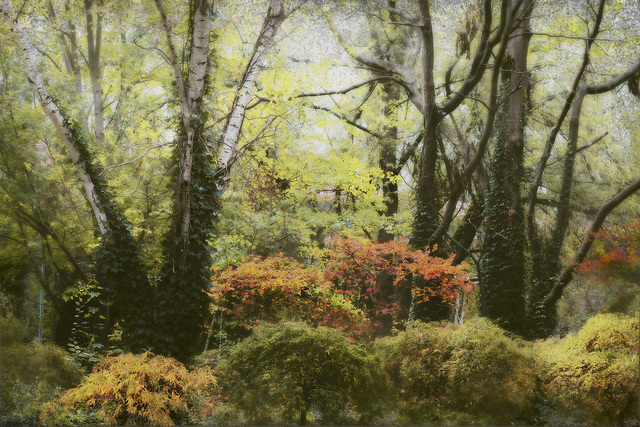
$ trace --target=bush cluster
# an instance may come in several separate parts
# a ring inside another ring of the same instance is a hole
[[[522,422],[522,418],[532,414],[536,397],[536,380],[535,361],[523,343],[507,335],[502,329],[483,319],[475,319],[461,328],[448,324],[415,322],[397,336],[381,340],[377,345],[377,350],[391,372],[398,390],[397,403],[399,421],[404,424],[485,424],[502,425]]]
[[[445,323],[410,322],[405,331],[377,341],[372,348],[359,344],[340,330],[297,322],[283,322],[255,327],[250,336],[231,347],[207,352],[200,356],[190,371],[177,360],[148,354],[105,357],[81,385],[64,393],[48,410],[42,420],[50,425],[107,424],[171,425],[176,424],[276,424],[307,423],[336,424],[487,425],[621,425],[630,423],[637,417],[638,381],[638,319],[628,316],[606,314],[593,317],[576,334],[532,343],[519,340],[485,319],[474,318],[462,326]],[[65,384],[63,371],[48,362],[38,362],[47,367],[43,382]]]
[[[550,407],[556,408],[561,415],[551,414],[551,418],[589,425],[621,425],[637,416],[638,407],[639,361],[638,357],[639,331],[637,319],[619,314],[602,314],[589,319],[586,323],[576,334],[570,335],[561,341],[548,340],[537,344],[538,353],[545,366],[543,378],[544,391]]]
[[[386,385],[386,377],[380,365],[366,349],[348,339],[342,331],[323,327],[314,328],[303,323],[288,322],[273,326],[264,326],[256,329],[251,337],[232,347],[227,357],[218,366],[222,384],[231,404],[236,405],[246,422],[262,424],[276,422],[305,424],[309,421],[318,421],[324,424],[338,423],[342,424],[350,420],[356,420],[361,423],[369,423],[376,412],[381,410]]]

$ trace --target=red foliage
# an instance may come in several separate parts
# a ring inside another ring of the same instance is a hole
[[[596,275],[604,279],[621,278],[631,279],[637,276],[640,265],[640,220],[624,226],[604,228],[597,234],[598,244],[594,246],[588,259],[584,261],[578,269],[580,272],[591,275]]]
[[[286,320],[298,320],[314,325],[346,328],[355,336],[364,333],[368,326],[365,318],[333,290],[331,284],[325,280],[322,270],[312,267],[304,267],[294,260],[280,255],[262,260],[256,259],[244,263],[237,268],[217,272],[213,278],[214,286],[210,294],[220,310],[225,310],[228,319],[241,322],[243,327],[250,329],[252,325],[264,322],[271,323]]]
[[[462,265],[455,266],[451,265],[453,258],[445,259],[430,256],[428,251],[410,251],[406,240],[397,242],[375,243],[371,241],[351,238],[333,240],[333,249],[326,254],[327,267],[324,274],[334,285],[338,291],[348,296],[357,307],[362,309],[371,320],[378,325],[386,318],[406,318],[404,310],[409,309],[405,304],[401,304],[401,300],[408,291],[414,296],[416,302],[424,302],[437,295],[441,297],[444,302],[453,303],[461,291],[471,294],[473,284],[469,279]],[[422,277],[433,286],[419,288],[411,286],[412,277]]]
[[[273,323],[284,320],[299,320],[310,324],[344,329],[355,337],[379,328],[384,323],[389,326],[395,320],[405,320],[412,294],[415,301],[425,301],[438,294],[445,302],[454,302],[460,291],[470,293],[472,286],[462,266],[451,266],[452,259],[432,258],[428,252],[408,250],[406,241],[380,244],[351,238],[334,240],[332,249],[325,253],[326,268],[304,266],[294,260],[279,255],[262,260],[254,259],[235,268],[216,272],[213,279],[214,287],[210,293],[218,309],[225,312],[228,320],[239,322],[247,330],[254,324],[264,322]],[[426,288],[411,288],[411,280],[416,276],[426,279],[432,286]]]

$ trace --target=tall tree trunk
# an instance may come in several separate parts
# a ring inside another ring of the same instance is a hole
[[[173,39],[172,30],[161,0],[156,0],[156,5],[160,14],[170,52],[169,60],[173,69],[181,110],[181,119],[175,149],[177,159],[174,208],[174,223],[165,242],[164,258],[154,298],[156,329],[151,340],[153,351],[173,356],[185,362],[202,347],[197,338],[209,315],[209,302],[203,290],[209,288],[208,269],[211,262],[208,241],[213,229],[218,210],[218,195],[213,182],[213,159],[209,152],[209,142],[205,129],[208,115],[204,108],[204,97],[206,93],[211,62],[209,57],[213,0],[197,0],[191,3],[189,14],[188,56],[187,74],[184,80]]]
[[[524,286],[525,238],[520,188],[522,183],[525,115],[525,104],[529,79],[527,68],[527,56],[530,37],[530,19],[533,0],[527,0],[522,3],[519,13],[520,22],[511,35],[501,66],[501,92],[506,98],[498,113],[496,130],[490,170],[490,187],[486,199],[484,252],[481,262],[481,274],[479,306],[481,315],[497,321],[508,330],[519,333],[523,332],[525,308]]]
[[[429,0],[419,0],[420,19],[419,23],[422,48],[422,72],[423,124],[424,130],[421,150],[419,174],[416,196],[416,210],[413,227],[413,232],[410,243],[416,250],[437,245],[442,241],[431,241],[431,237],[440,222],[438,216],[440,204],[438,200],[439,190],[437,176],[438,154],[438,127],[442,117],[436,104],[435,87],[433,74],[435,57],[434,46]],[[439,245],[442,252],[442,245]]]
[[[8,0],[0,0],[0,12],[11,27],[24,55],[29,80],[36,96],[44,111],[58,131],[81,182],[97,223],[101,241],[96,254],[98,269],[96,273],[99,282],[107,299],[114,298],[114,309],[116,318],[120,320],[124,328],[124,341],[136,342],[137,338],[132,337],[131,333],[136,334],[139,310],[145,305],[145,293],[149,286],[146,270],[140,258],[139,253],[130,233],[129,225],[115,202],[115,198],[101,176],[81,131],[63,112],[49,93],[45,85],[40,67],[40,58],[29,37],[12,8]]]
[[[397,155],[398,139],[398,106],[401,100],[401,89],[395,82],[387,81],[382,84],[383,108],[383,115],[386,119],[380,141],[379,160],[379,166],[383,173],[381,190],[383,198],[384,208],[378,212],[385,221],[385,225],[378,230],[377,241],[383,243],[394,239],[396,233],[388,231],[388,222],[393,220],[398,211],[399,204],[396,172],[399,168]],[[388,61],[400,63],[407,47],[406,42],[396,28],[390,30],[383,39],[378,35],[376,27],[371,24],[371,30],[374,35],[376,55]],[[392,23],[398,23],[398,17],[390,11],[387,16]],[[387,0],[388,7],[395,9],[396,5],[395,0]],[[386,38],[387,44],[383,43]]]

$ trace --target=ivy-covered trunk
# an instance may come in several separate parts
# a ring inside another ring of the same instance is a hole
[[[203,100],[208,88],[208,77],[211,61],[209,57],[211,37],[212,0],[199,0],[191,2],[189,16],[188,60],[186,77],[184,79],[172,36],[172,30],[161,0],[157,0],[156,4],[161,16],[170,53],[169,57],[174,73],[181,110],[179,129],[175,147],[175,169],[173,217],[173,225],[165,241],[164,258],[153,299],[151,316],[155,321],[147,326],[152,349],[156,352],[173,356],[183,361],[187,360],[201,348],[198,340],[209,313],[209,300],[204,292],[210,285],[208,270],[211,263],[209,241],[218,211],[218,195],[214,183],[214,162],[207,144],[213,139],[207,132],[205,127],[208,116],[203,106]]]
[[[417,185],[416,202],[416,209],[411,240],[411,245],[416,249],[431,248],[440,242],[431,241],[431,237],[437,228],[439,221],[438,215],[441,204],[438,199],[439,192],[436,171],[438,156],[438,128],[441,118],[436,102],[434,75],[434,62],[435,58],[433,34],[430,11],[430,5],[428,0],[420,0],[419,4],[420,8],[420,35],[422,46],[422,74],[423,122],[424,129],[420,159],[419,176]]]
[[[141,338],[136,335],[141,313],[145,307],[145,299],[148,294],[149,286],[146,268],[141,260],[138,249],[131,235],[129,224],[116,203],[114,196],[100,172],[93,154],[88,146],[87,138],[76,122],[68,116],[58,103],[49,93],[44,81],[40,66],[40,54],[34,47],[30,38],[7,0],[1,0],[0,11],[11,27],[25,57],[27,73],[37,99],[45,113],[56,128],[73,164],[93,213],[100,238],[100,244],[97,249],[96,255],[97,267],[96,276],[101,289],[101,299],[104,304],[113,304],[114,309],[110,314],[111,318],[120,322],[123,327],[123,340],[134,343]],[[108,329],[110,324],[103,326]]]
[[[501,65],[501,94],[506,98],[501,105],[497,116],[490,171],[490,185],[485,204],[485,234],[483,256],[481,260],[481,273],[479,307],[482,315],[499,322],[505,329],[519,333],[523,332],[525,312],[525,246],[524,215],[520,192],[523,170],[524,129],[526,116],[525,104],[529,78],[527,70],[527,55],[530,36],[529,18],[533,1],[524,1],[518,14],[522,19],[512,34]]]

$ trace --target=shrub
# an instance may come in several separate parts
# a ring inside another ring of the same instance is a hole
[[[230,268],[216,273],[213,279],[214,285],[210,293],[218,312],[224,315],[224,328],[228,338],[233,342],[237,339],[247,337],[253,327],[261,323],[273,324],[282,321],[300,321],[315,325],[343,328],[354,336],[362,335],[369,324],[362,314],[341,295],[337,293],[325,279],[321,269],[310,267],[305,267],[293,259],[279,255],[262,260],[254,259],[242,264],[237,268]],[[214,327],[212,333],[219,329]]]
[[[442,367],[447,373],[448,388],[445,397],[449,409],[458,411],[456,422],[465,424],[476,423],[495,425],[518,424],[533,414],[537,396],[537,378],[536,361],[525,343],[511,337],[503,330],[484,318],[477,318],[458,329],[453,338],[451,356]]]
[[[474,283],[470,281],[464,265],[452,265],[453,257],[446,259],[429,255],[429,251],[413,251],[409,249],[407,240],[378,243],[368,240],[352,238],[345,239],[333,239],[333,248],[325,254],[325,277],[333,283],[338,292],[344,295],[372,321],[379,333],[388,334],[394,325],[403,324],[408,315],[410,302],[424,303],[433,298],[447,304],[453,304],[460,295],[472,293]],[[429,286],[414,286],[417,278],[429,283]]]
[[[26,334],[26,329],[24,325],[16,316],[9,312],[7,315],[0,318],[0,341],[4,347],[14,344],[23,344]]]
[[[399,390],[397,407],[400,422],[407,424],[493,424],[504,425],[519,421],[533,412],[536,395],[536,379],[535,362],[521,343],[508,336],[503,330],[484,319],[476,319],[460,328],[449,324],[424,323],[416,322],[395,337],[384,339],[376,346],[392,373],[395,369],[396,384]]]
[[[575,334],[567,336],[564,340],[548,340],[538,343],[539,354],[546,363],[547,369],[544,378],[544,386],[551,412],[550,417],[566,419],[570,418],[575,422],[590,425],[621,425],[626,420],[634,420],[637,414],[639,370],[638,365],[638,319],[629,316],[610,314],[603,314],[592,318]]]
[[[0,384],[2,389],[2,423],[15,423],[34,424],[42,411],[45,403],[58,397],[64,389],[74,386],[80,382],[83,372],[80,366],[73,362],[69,356],[60,348],[51,344],[44,345],[11,343],[7,344],[3,341],[0,351],[2,379]],[[5,325],[3,321],[3,336]]]
[[[227,358],[218,365],[224,389],[231,403],[236,405],[251,423],[266,423],[274,421],[292,422],[297,419],[302,425],[307,422],[311,413],[318,413],[323,423],[345,422],[354,410],[360,415],[359,422],[369,422],[377,410],[381,410],[380,400],[386,387],[386,379],[375,359],[362,347],[351,342],[341,331],[323,327],[313,328],[301,323],[288,322],[272,326],[265,326],[255,329],[253,335],[231,348]]]
[[[54,425],[63,425],[79,419],[83,424],[96,423],[105,423],[119,425],[172,425],[179,423],[198,421],[215,405],[215,381],[211,369],[203,368],[189,373],[184,365],[174,359],[147,353],[136,355],[127,353],[116,357],[108,356],[97,364],[81,385],[64,393],[58,401],[50,405],[48,412],[42,417],[42,421]],[[214,396],[211,400],[207,400],[210,395]]]
[[[454,332],[454,327],[449,324],[444,324],[413,322],[407,326],[406,330],[393,337],[384,338],[376,343],[376,351],[384,363],[399,393],[395,402],[400,419],[403,424],[431,424],[440,421],[447,384],[446,372],[442,368],[451,353],[450,341]]]

